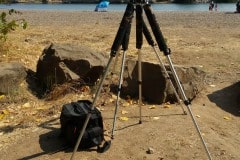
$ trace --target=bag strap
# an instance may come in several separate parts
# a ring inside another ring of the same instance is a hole
[[[95,127],[93,128],[89,128],[87,131],[90,137],[92,142],[96,145],[98,146],[102,141],[103,139],[103,129],[100,127]]]
[[[98,146],[97,149],[98,154],[99,153],[103,153],[107,151],[110,147],[111,145],[111,141],[109,140],[110,141],[105,141],[105,142],[102,147]]]

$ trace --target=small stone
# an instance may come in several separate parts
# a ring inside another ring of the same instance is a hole
[[[150,147],[149,147],[147,151],[147,154],[153,154],[154,153],[154,149]]]

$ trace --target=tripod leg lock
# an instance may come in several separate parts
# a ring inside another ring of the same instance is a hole
[[[140,86],[142,83],[142,81],[137,81],[137,82]]]
[[[122,89],[122,87],[118,87],[117,91],[120,92]]]
[[[171,54],[171,49],[169,47],[166,51],[167,52],[164,52],[165,57],[166,56]]]
[[[111,50],[110,56],[111,55],[113,57],[115,57],[117,53],[117,50]]]
[[[184,100],[184,104],[187,106],[191,104],[190,100]]]

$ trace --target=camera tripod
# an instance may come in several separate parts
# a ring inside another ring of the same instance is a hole
[[[140,111],[140,116],[139,123],[142,124],[142,113],[141,109],[142,103],[142,85],[141,60],[142,62],[141,54],[141,50],[143,42],[143,35],[144,35],[148,43],[154,50],[156,54],[161,66],[165,73],[166,78],[170,80],[170,83],[173,88],[176,97],[179,103],[183,100],[183,102],[187,108],[196,129],[206,152],[209,160],[212,160],[210,153],[204,140],[201,134],[201,132],[196,121],[194,117],[190,106],[190,102],[186,96],[177,74],[174,67],[170,57],[171,51],[167,46],[162,33],[154,15],[152,11],[151,6],[148,2],[148,0],[130,0],[127,6],[123,16],[117,33],[111,48],[110,58],[109,59],[105,70],[95,95],[92,105],[91,110],[94,110],[94,106],[102,88],[104,80],[105,80],[112,61],[114,57],[118,56],[119,51],[121,46],[123,51],[121,67],[117,97],[113,123],[112,136],[113,139],[115,127],[116,116],[118,109],[118,105],[123,77],[124,68],[125,64],[126,52],[128,49],[131,27],[132,20],[134,16],[134,10],[136,13],[136,47],[138,50],[138,76],[139,100],[138,102]],[[157,45],[160,50],[166,57],[170,67],[173,77],[178,88],[181,100],[172,82],[159,55],[156,50],[155,46],[156,46],[146,25],[143,19],[143,9],[145,13],[152,30],[154,36],[157,43]],[[73,160],[75,154],[77,150],[87,126],[91,116],[91,112],[89,112],[87,116],[73,151],[71,158]],[[182,107],[184,113],[186,113]]]

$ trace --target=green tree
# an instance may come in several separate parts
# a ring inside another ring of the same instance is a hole
[[[11,20],[7,19],[7,16],[11,16],[13,14],[20,14],[22,13],[13,9],[11,9],[7,12],[2,12],[0,15],[0,40],[2,41],[6,41],[8,33],[15,30],[16,28],[20,27],[24,29],[26,29],[27,25],[27,21],[26,23],[25,19],[13,19]]]

